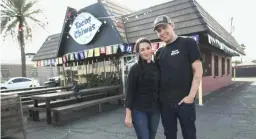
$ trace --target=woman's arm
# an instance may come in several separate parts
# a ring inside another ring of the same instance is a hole
[[[135,66],[132,66],[128,75],[127,84],[127,88],[125,102],[125,106],[126,108],[131,110],[132,108],[133,101],[133,97],[136,91],[138,76],[137,76],[138,74],[137,65],[133,65]]]
[[[136,91],[136,89],[138,77],[137,75],[138,75],[137,65],[133,65],[135,66],[132,66],[128,75],[127,84],[127,89],[125,101],[126,113],[125,122],[128,127],[131,128],[132,124],[132,111],[131,113],[133,102],[133,98]]]

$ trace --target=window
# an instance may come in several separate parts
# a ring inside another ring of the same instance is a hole
[[[212,72],[212,69],[211,66],[212,68],[211,64],[212,60],[211,53],[208,51],[203,51],[202,53],[202,57],[203,71],[203,76],[211,76]]]
[[[229,76],[230,72],[230,59],[227,59],[227,73]]]
[[[226,75],[225,74],[225,58],[222,58],[222,76]]]
[[[13,79],[12,81],[13,83],[17,83],[22,82],[22,78],[16,78],[18,79]]]
[[[30,79],[22,78],[21,77],[21,82],[23,82],[32,81]]]
[[[218,72],[219,69],[218,63],[219,64],[218,56],[214,56],[214,77],[219,76],[219,70]]]

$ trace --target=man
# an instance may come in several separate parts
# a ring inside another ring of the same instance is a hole
[[[191,38],[187,37],[179,37],[175,34],[174,30],[174,24],[168,16],[164,15],[156,18],[154,25],[154,29],[161,40],[165,42],[166,46],[159,49],[156,54],[155,59],[160,71],[160,79],[159,94],[160,106],[162,122],[164,129],[164,133],[167,139],[177,139],[177,120],[178,118],[182,130],[182,134],[184,139],[196,139],[196,128],[195,123],[196,117],[195,106],[194,102],[199,86],[203,73],[201,59],[201,54],[195,40]]]

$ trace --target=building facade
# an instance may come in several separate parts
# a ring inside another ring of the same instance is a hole
[[[59,71],[61,76],[71,76],[71,78],[77,78],[81,83],[88,82],[86,76],[92,73],[106,76],[107,73],[120,73],[123,87],[125,92],[126,77],[129,71],[129,67],[136,62],[136,56],[134,52],[134,44],[137,39],[141,37],[145,37],[151,40],[155,50],[164,45],[153,30],[153,23],[157,16],[165,14],[170,17],[175,24],[175,31],[178,36],[186,36],[194,38],[197,42],[202,54],[203,60],[204,75],[202,83],[203,93],[207,94],[215,90],[233,83],[231,79],[232,75],[231,60],[233,56],[243,55],[244,53],[242,49],[235,39],[194,0],[175,0],[148,8],[140,11],[134,12],[109,0],[99,1],[97,3],[79,10],[68,7],[66,12],[65,20],[64,18],[62,32],[48,37],[45,42],[36,55],[32,60],[36,61],[38,66],[48,66],[57,65]]]

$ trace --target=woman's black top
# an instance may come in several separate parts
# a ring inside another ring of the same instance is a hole
[[[159,75],[158,70],[154,62],[146,63],[145,61],[141,61],[142,65],[137,63],[132,66],[128,75],[127,85],[127,89],[125,103],[126,108],[134,109],[142,111],[152,111],[158,109],[159,104],[158,103],[158,91]]]

